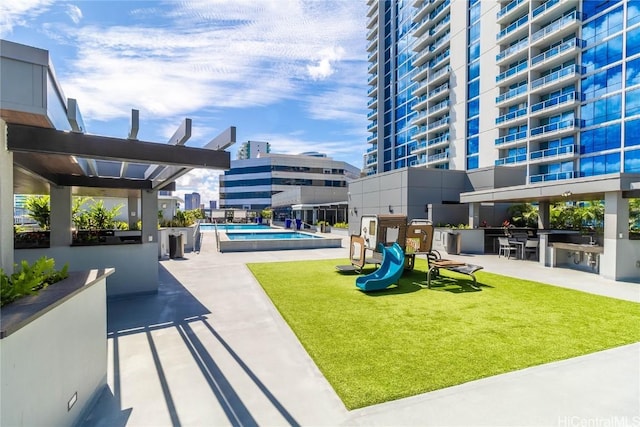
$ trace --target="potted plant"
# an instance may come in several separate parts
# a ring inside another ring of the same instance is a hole
[[[52,284],[64,279],[68,276],[68,263],[60,270],[55,270],[55,261],[51,258],[44,257],[44,256],[30,265],[27,261],[22,261],[19,268],[13,274],[7,275],[0,267],[0,306],[4,306],[18,299],[31,295],[35,295],[41,290]]]

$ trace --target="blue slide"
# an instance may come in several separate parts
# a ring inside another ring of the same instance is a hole
[[[381,243],[379,246],[383,255],[382,263],[379,269],[370,274],[356,278],[356,286],[363,291],[374,291],[384,289],[398,281],[404,270],[404,253],[401,247],[396,242],[390,247],[385,247]]]

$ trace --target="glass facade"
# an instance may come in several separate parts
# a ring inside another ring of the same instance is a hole
[[[637,172],[639,168],[640,136],[640,0],[582,1],[499,0],[495,2],[467,0],[465,8],[453,8],[450,0],[379,1],[368,0],[371,46],[381,43],[379,56],[370,56],[369,79],[377,82],[377,99],[370,102],[372,146],[365,155],[365,169],[368,174],[413,166],[472,170],[480,167],[526,165],[528,183],[535,183],[622,172]],[[466,22],[465,32],[451,33],[450,21]],[[492,27],[498,22],[494,42],[483,33],[483,29]],[[464,51],[465,62],[460,66],[459,55],[452,70],[451,54]],[[485,114],[494,115],[487,122]]]

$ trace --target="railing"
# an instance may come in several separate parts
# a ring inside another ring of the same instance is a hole
[[[366,150],[366,153],[369,154],[373,152],[376,152],[377,150],[377,145],[374,144],[374,145]]]
[[[450,0],[447,0],[443,3],[437,8],[429,14],[429,19],[431,20],[435,18],[437,16],[446,8],[450,5]]]
[[[377,105],[377,98],[374,98],[370,100],[367,104],[368,108],[370,108],[370,109],[375,105]]]
[[[496,98],[496,103],[499,103],[520,95],[526,93],[528,89],[526,84],[524,84],[520,86],[512,89],[497,97]]]
[[[367,126],[367,130],[373,129],[373,128],[377,127],[377,120],[374,121]]]
[[[447,66],[439,70],[434,74],[429,77],[428,81],[429,83],[433,81],[446,74],[450,73],[450,66],[447,65]]]
[[[429,47],[429,51],[432,52],[436,50],[445,44],[450,40],[450,35],[448,32],[447,34],[437,40],[430,46]]]
[[[547,100],[536,104],[532,105],[530,109],[531,113],[546,109],[566,103],[582,100],[582,94],[578,92],[572,92],[556,97]]]
[[[438,137],[434,138],[431,139],[426,142],[427,146],[432,146],[449,140],[450,136],[449,133],[445,133],[445,134]]]
[[[575,47],[583,48],[585,45],[585,41],[577,38],[565,42],[551,49],[536,56],[531,59],[531,67],[541,62],[551,58],[565,51]]]
[[[449,151],[441,153],[430,155],[427,158],[427,162],[433,162],[443,160],[448,158],[449,156]]]
[[[575,151],[575,145],[567,145],[543,150],[535,151],[530,153],[530,159],[533,160],[545,158],[552,158],[561,156],[567,154],[573,154]]]
[[[377,163],[377,156],[373,156],[368,158],[367,157],[366,164],[367,166],[372,164]]]
[[[560,3],[560,0],[549,0],[535,9],[533,10],[532,15],[533,18],[537,17],[540,14],[544,12],[553,6]]]
[[[432,68],[436,67],[442,62],[449,58],[450,54],[450,49],[447,49],[447,50],[443,52],[439,55],[437,56],[429,62],[429,66]]]
[[[427,125],[427,130],[431,130],[438,127],[449,123],[449,118],[448,116],[435,122],[431,123]]]
[[[367,115],[367,118],[370,119],[372,117],[377,116],[377,110],[372,110],[374,111],[370,111]]]
[[[449,83],[447,82],[441,85],[429,92],[428,93],[426,97],[429,98],[435,97],[435,96],[444,91],[449,89]],[[417,101],[420,102],[422,101]]]
[[[368,83],[370,83],[374,80],[377,79],[378,75],[377,74],[373,74],[368,77]]]
[[[450,15],[448,15],[444,18],[429,31],[429,36],[433,36],[435,34],[439,31],[450,22]]]
[[[530,135],[531,137],[545,134],[558,132],[558,131],[567,129],[580,128],[583,126],[584,121],[580,119],[570,119],[550,124],[534,128],[530,130]]]
[[[531,90],[542,87],[559,80],[565,77],[582,74],[584,71],[584,67],[574,64],[563,68],[557,71],[538,79],[531,82]]]
[[[445,100],[435,105],[428,109],[428,114],[431,114],[439,110],[441,110],[444,108],[448,107],[449,105],[450,104],[448,99]]]
[[[371,142],[372,141],[377,140],[377,136],[378,136],[377,132],[374,133],[367,138],[367,142]]]
[[[522,50],[528,47],[529,46],[529,42],[528,38],[524,38],[524,39],[515,44],[510,46],[506,49],[502,51],[497,55],[496,56],[496,61],[499,61],[508,56],[512,54]]]
[[[520,109],[498,117],[495,120],[495,124],[498,125],[505,122],[509,121],[527,114],[527,107]]]
[[[497,20],[503,16],[512,10],[519,5],[525,1],[523,0],[515,0],[511,2],[506,6],[499,10],[496,16]]]
[[[427,142],[424,140],[420,140],[411,151],[411,153],[415,153],[416,152],[425,149],[427,146]]]
[[[511,68],[504,72],[496,76],[496,83],[497,83],[528,68],[528,63],[525,61],[516,66]]]
[[[511,156],[503,158],[498,159],[494,162],[496,166],[504,165],[509,164],[514,164],[526,161],[526,154],[520,154],[522,155]]]
[[[526,139],[527,135],[527,131],[522,131],[517,133],[508,135],[495,139],[494,143],[496,146],[514,142],[521,139]]]
[[[573,171],[569,171],[565,172],[562,172],[546,174],[531,175],[529,179],[530,183],[534,183],[546,181],[554,181],[559,180],[572,179],[577,176],[577,172]]]
[[[528,21],[528,15],[524,15],[517,21],[511,24],[506,28],[499,32],[496,36],[496,40],[499,40],[507,35],[512,32],[526,24]]]
[[[531,41],[534,42],[542,38],[551,33],[556,31],[569,24],[581,20],[581,15],[578,11],[574,11],[564,16],[564,17],[559,20],[543,28],[535,33],[531,37]]]

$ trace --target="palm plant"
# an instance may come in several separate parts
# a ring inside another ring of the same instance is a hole
[[[31,196],[26,199],[25,204],[26,209],[29,211],[29,217],[35,220],[43,230],[48,230],[50,226],[50,195],[44,195],[42,196]]]

